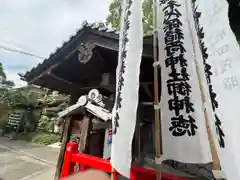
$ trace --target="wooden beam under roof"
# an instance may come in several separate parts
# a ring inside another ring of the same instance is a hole
[[[69,81],[57,76],[50,72],[46,75],[50,76],[60,82],[62,82],[74,87],[80,90],[86,90],[100,88],[100,85],[85,85],[83,86]]]
[[[43,86],[50,89],[58,90],[58,91],[70,94],[72,92],[87,92],[91,89],[98,88],[103,88],[98,85],[93,86],[95,85],[84,86],[78,85],[63,79],[54,75],[49,73],[50,74],[46,74],[37,80],[35,83],[40,86]]]
[[[58,91],[62,93],[70,94],[74,92],[77,93],[81,94],[82,91],[77,87],[73,85],[69,84],[66,82],[62,81],[58,79],[56,79],[52,76],[48,75],[43,75],[45,76],[42,76],[38,79],[36,80],[34,84],[44,87],[49,89]]]
[[[110,50],[114,50],[114,51],[118,52],[119,45],[118,40],[115,40],[98,35],[93,34],[89,34],[88,38],[87,38],[74,48],[64,57],[60,57],[59,60],[60,62],[57,63],[51,66],[45,70],[39,75],[30,80],[31,82],[29,83],[34,83],[34,81],[45,74],[50,70],[55,68],[60,65],[63,61],[70,59],[76,52],[81,52],[79,53],[83,54],[83,57],[87,57],[89,61],[89,59],[93,50],[96,46],[103,47]],[[151,45],[144,45],[142,56],[145,57],[152,57],[152,49]],[[27,81],[29,78],[29,77],[25,77]],[[42,64],[38,66],[43,66],[43,64]],[[36,69],[32,71],[34,71],[37,69],[35,68]],[[48,61],[51,59],[47,60]]]
[[[60,64],[60,62],[52,66],[45,71],[43,72],[39,75],[35,77],[29,81],[26,81],[30,84],[35,84],[35,82],[36,80],[41,78],[50,72]],[[26,77],[25,79],[27,80]]]
[[[78,46],[65,57],[64,58],[63,60],[51,66],[44,71],[39,75],[35,77],[29,81],[27,82],[33,85],[35,81],[40,78],[46,74],[48,74],[48,73],[53,71],[53,69],[57,68],[59,65],[67,60],[68,60],[76,53],[80,53],[83,55],[80,57],[85,58],[87,58],[86,62],[87,60],[88,62],[91,58],[93,49],[95,48],[95,44],[93,44],[88,42],[86,43],[82,43]]]
[[[119,44],[118,40],[113,41],[112,39],[103,37],[103,36],[91,34],[89,37],[90,41],[91,41],[97,46],[102,47],[107,49],[116,51],[117,53],[119,50]],[[153,50],[152,45],[144,45],[143,43],[143,48],[142,57],[153,57]]]
[[[92,89],[103,89],[101,88],[107,89],[111,89],[107,86],[102,86],[97,84],[87,85],[85,84],[84,86],[77,84],[74,83],[61,78],[49,72],[35,81],[35,84],[42,86],[47,88],[56,90],[60,92],[69,94],[72,92],[87,92]]]

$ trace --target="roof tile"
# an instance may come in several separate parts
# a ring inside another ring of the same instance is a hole
[[[60,51],[69,43],[73,40],[81,33],[84,28],[89,28],[100,31],[100,32],[104,32],[109,34],[112,35],[118,36],[119,35],[119,31],[115,28],[110,28],[108,27],[103,23],[102,22],[88,23],[86,20],[82,22],[81,27],[81,28],[76,31],[75,35],[72,35],[70,36],[68,41],[64,41],[61,46],[62,47],[57,47],[55,51],[50,54],[48,58],[44,60],[41,64],[39,64],[35,67],[34,67],[29,71],[27,71],[24,75],[24,77],[28,76],[30,74],[36,69],[43,64],[48,63],[46,62],[50,59]]]

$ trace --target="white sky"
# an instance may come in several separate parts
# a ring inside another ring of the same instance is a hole
[[[55,52],[56,47],[60,47],[63,42],[68,40],[70,35],[75,34],[76,30],[81,27],[81,23],[85,20],[89,22],[100,21],[104,22],[108,12],[108,0],[0,0],[0,44],[9,47],[30,52],[47,58],[51,52]],[[23,73],[35,66],[43,60],[0,49],[0,62],[3,63],[8,80],[11,80],[15,82],[16,86],[22,86],[26,84],[18,78],[17,73]]]

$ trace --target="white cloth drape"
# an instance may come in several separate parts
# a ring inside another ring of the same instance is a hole
[[[210,118],[212,131],[215,135],[215,142],[223,171],[226,175],[228,180],[235,180],[240,179],[240,145],[238,140],[240,123],[239,119],[240,115],[239,105],[240,105],[240,60],[239,62],[240,56],[239,46],[229,24],[228,13],[228,4],[226,0],[194,0],[192,6],[194,10],[194,16],[196,28],[200,32],[199,34],[200,46],[202,50],[203,59],[202,64],[204,62],[205,72],[207,68],[206,77],[208,85],[211,90],[210,94],[212,98],[212,104],[208,104],[208,107],[212,105],[214,117]],[[210,71],[213,74],[209,74]]]
[[[116,169],[120,173],[128,178],[130,175],[130,169],[132,157],[131,158],[132,150],[132,141],[135,129],[137,108],[138,104],[139,77],[140,73],[140,68],[143,44],[142,12],[141,0],[124,0],[123,2],[120,37],[119,54],[118,65],[116,74],[117,74],[116,98],[115,103],[112,114],[113,130],[113,138],[111,154],[111,161],[112,167]]]
[[[162,139],[163,159],[170,159],[186,163],[207,163],[212,161],[206,128],[202,98],[196,68],[193,41],[190,35],[192,30],[188,22],[188,7],[183,0],[163,0],[157,5],[158,13],[157,17],[159,45],[159,60],[161,65],[162,87],[161,103],[162,115]]]

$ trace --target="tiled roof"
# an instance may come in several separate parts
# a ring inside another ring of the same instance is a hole
[[[81,28],[77,30],[75,34],[70,36],[68,41],[63,42],[62,46],[57,48],[56,49],[52,54],[51,52],[50,56],[41,63],[40,63],[35,67],[34,67],[30,70],[25,73],[22,77],[25,77],[36,69],[40,66],[44,65],[45,64],[63,49],[72,41],[77,38],[77,36],[81,34],[85,29],[90,29],[98,31],[102,34],[102,33],[107,36],[117,39],[118,39],[119,33],[119,31],[118,30],[114,28],[110,28],[105,25],[106,24],[99,22],[101,23],[88,23],[87,21],[83,21]]]

